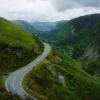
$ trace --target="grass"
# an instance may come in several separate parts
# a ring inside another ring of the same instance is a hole
[[[60,54],[55,51],[54,50],[42,64],[32,70],[26,77],[23,83],[26,89],[30,94],[39,98],[39,100],[99,100],[100,98],[100,80],[97,79],[91,76],[83,70],[81,65],[77,63],[73,60]],[[59,78],[59,76],[63,76],[65,82],[63,84],[62,82]]]
[[[27,64],[34,59],[37,55],[41,54],[42,50],[43,50],[43,46],[40,41],[39,41],[37,37],[33,36],[32,34],[27,32],[22,29],[21,29],[17,26],[6,20],[2,18],[0,18],[0,38],[1,36],[0,41],[0,69],[8,72],[11,71],[15,70],[21,67],[22,67]]]
[[[75,18],[73,19],[67,22],[66,22],[60,27],[55,31],[47,39],[43,38],[46,40],[48,39],[48,42],[51,43],[60,48],[60,52],[61,51],[65,53],[74,59],[79,60],[81,61],[84,66],[85,72],[86,70],[89,74],[97,76],[100,76],[100,58],[100,44],[99,46],[100,40],[100,14],[92,14],[90,15],[81,16],[77,18]],[[92,61],[91,59],[92,57]]]
[[[32,34],[32,33],[27,32],[19,27],[6,20],[7,19],[0,18],[0,89],[1,87],[0,92],[0,98],[1,100],[9,100],[9,96],[11,98],[11,97],[15,99],[13,99],[11,100],[16,100],[14,97],[16,96],[13,96],[5,91],[5,87],[3,81],[3,77],[11,72],[24,66],[30,62],[35,58],[42,53],[43,49],[43,45],[42,44],[38,39],[38,38],[33,35]],[[5,99],[1,99],[1,98],[3,98]],[[20,100],[19,98],[18,100]]]

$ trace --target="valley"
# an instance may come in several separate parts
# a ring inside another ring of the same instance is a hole
[[[30,97],[34,97],[39,100],[99,100],[100,98],[100,44],[99,46],[100,38],[100,14],[92,14],[78,17],[71,20],[65,20],[53,22],[30,22],[23,20],[13,20],[9,21],[3,18],[0,18],[0,74],[0,100],[15,100],[28,99],[30,100]]]
[[[49,31],[40,31],[41,29],[37,32],[37,36],[39,36],[42,40],[51,44],[57,47],[59,50],[60,51],[66,55],[70,56],[72,58],[80,61],[81,63],[82,61],[83,69],[86,71],[90,74],[93,75],[99,76],[100,72],[100,64],[99,62],[100,58],[100,54],[99,50],[100,46],[99,47],[100,36],[99,32],[100,32],[99,28],[100,24],[100,14],[91,14],[93,15],[88,15],[79,17],[69,21],[61,21],[53,23],[55,26],[54,28],[50,28],[49,26]],[[45,28],[45,25],[44,26]]]

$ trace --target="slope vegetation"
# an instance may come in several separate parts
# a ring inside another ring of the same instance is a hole
[[[30,62],[43,51],[42,50],[43,47],[40,41],[34,36],[30,33],[29,33],[15,25],[5,19],[1,18],[0,19],[0,84],[1,82],[0,87],[0,98],[2,98],[2,94],[4,93],[1,93],[5,91],[3,85],[4,87],[3,81],[5,78],[4,76],[10,72],[15,70],[21,67],[22,67]],[[2,100],[4,100],[3,98]]]
[[[82,69],[80,64],[76,63],[75,61],[70,58],[64,56],[60,54],[55,51],[54,50],[42,64],[41,62],[41,65],[33,69],[26,77],[23,83],[26,90],[27,91],[32,95],[37,97],[40,100],[99,100],[100,98],[100,81],[99,81],[95,78],[94,78],[88,74]]]
[[[59,29],[54,35],[53,34],[51,39],[53,44],[55,44],[61,47],[61,49],[63,52],[67,52],[67,54],[71,56],[71,57],[75,59],[79,59],[79,57],[82,61],[85,67],[85,68],[89,73],[98,75],[99,74],[100,74],[100,45],[99,46],[100,40],[100,14],[91,14],[93,15],[88,15],[79,17],[72,20],[68,22],[61,27]]]

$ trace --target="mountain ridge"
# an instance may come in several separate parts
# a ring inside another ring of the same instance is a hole
[[[83,61],[86,65],[82,64],[85,66],[89,73],[94,74],[95,72],[97,76],[100,72],[100,67],[98,66],[100,66],[99,62],[100,58],[99,55],[100,57],[100,47],[99,43],[100,39],[100,14],[92,14],[90,15],[82,16],[74,19],[70,21],[69,21],[60,28],[58,30],[55,34],[51,36],[51,39],[50,37],[52,43],[56,45],[61,47],[64,51],[68,53],[69,51],[69,54],[72,58],[77,59],[82,59]],[[95,67],[96,69],[96,72],[95,69],[94,70]],[[92,59],[90,58],[93,57]],[[94,65],[94,67],[93,69],[93,67]]]

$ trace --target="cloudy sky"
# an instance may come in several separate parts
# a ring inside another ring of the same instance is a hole
[[[80,16],[88,14],[96,13],[100,13],[100,0],[0,0],[0,16],[3,17],[4,17],[11,20],[14,19],[21,19],[31,21],[31,20],[34,21],[50,21],[63,20],[67,20]]]

